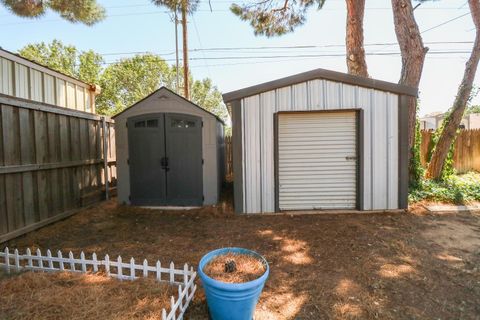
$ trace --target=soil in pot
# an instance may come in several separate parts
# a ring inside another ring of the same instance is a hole
[[[265,266],[262,261],[252,255],[233,253],[229,253],[217,256],[207,263],[203,269],[203,272],[209,277],[221,282],[230,283],[242,283],[254,280],[262,276],[266,270]]]

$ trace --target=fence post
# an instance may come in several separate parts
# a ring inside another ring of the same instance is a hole
[[[108,163],[108,136],[108,131],[109,131],[107,127],[106,118],[102,116],[103,137],[103,148],[104,168],[105,192],[105,199],[108,200],[109,198],[109,184]]]
[[[95,273],[98,272],[98,262],[96,253],[94,252],[92,255],[93,272]]]
[[[110,265],[109,256],[110,255],[106,254],[104,259],[105,261],[105,271],[108,277],[109,275],[110,277]]]
[[[117,261],[117,277],[121,280],[123,280],[123,275],[122,260],[121,256],[118,256]]]
[[[130,276],[131,280],[134,280],[135,278],[135,261],[133,257],[132,257],[130,261]]]
[[[49,249],[47,250],[48,264],[50,269],[53,269],[53,264],[51,252]]]
[[[69,255],[69,259],[70,263],[71,271],[76,271],[75,267],[75,263],[73,255],[73,254],[70,250]]]
[[[19,259],[19,254],[18,249],[15,249],[14,252],[15,269],[18,272],[20,268]]]
[[[62,253],[60,250],[58,250],[57,255],[59,259],[59,265],[60,271],[64,271],[64,263]]]
[[[31,255],[31,251],[30,248],[28,248],[26,249],[27,261],[27,265],[30,269],[31,268],[33,267]]]
[[[148,277],[148,263],[147,259],[144,259],[143,264],[143,277]]]
[[[5,262],[6,272],[9,273],[10,273],[10,262],[9,253],[9,249],[7,246],[4,251],[5,255]]]

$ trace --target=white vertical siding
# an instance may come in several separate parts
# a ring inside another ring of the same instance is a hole
[[[31,70],[30,73],[30,98],[35,101],[42,102],[43,100],[43,92],[42,73],[40,72],[35,70]]]
[[[94,103],[91,96],[93,94],[89,85],[73,78],[47,68],[28,60],[22,58],[7,51],[0,49],[0,93],[17,97],[64,107],[90,112],[94,112]]]
[[[363,154],[361,155],[363,163],[363,205],[366,210],[372,209],[373,196],[372,189],[372,145],[371,141],[372,137],[372,115],[371,117],[372,109],[372,98],[373,90],[365,88],[358,88],[358,105],[362,107],[363,113],[363,131],[364,135]]]
[[[273,115],[275,111],[275,91],[270,91],[260,95],[260,123],[262,124],[260,127],[260,143],[261,165],[262,172],[261,173],[261,186],[262,202],[261,206],[262,212],[273,212],[275,209],[273,201],[275,194],[274,166],[270,165],[274,162],[274,149],[273,136],[269,133],[274,131],[274,119]]]
[[[57,105],[62,107],[66,107],[66,83],[64,80],[58,79],[56,81],[56,101]]]
[[[77,85],[75,89],[76,95],[76,106],[77,110],[86,111],[85,108],[85,95],[84,88],[78,86]]]
[[[76,95],[75,84],[74,84],[70,82],[66,82],[66,104],[67,108],[77,109],[76,108]]]
[[[27,67],[20,64],[15,64],[15,95],[20,98],[29,99],[29,82],[28,69]]]
[[[362,159],[363,188],[362,203],[365,210],[398,208],[398,95],[390,93],[326,80],[313,80],[308,82],[281,88],[243,99],[242,103],[243,121],[243,141],[244,209],[245,213],[273,212],[275,203],[274,176],[274,156],[273,143],[274,139],[273,116],[278,111],[305,111],[345,109],[359,108],[363,110],[363,137],[364,141]]]
[[[52,76],[45,74],[44,75],[44,87],[45,101],[43,102],[50,104],[55,105],[55,78]]]
[[[6,59],[2,58],[0,58],[0,93],[9,95],[13,95],[13,67],[12,69],[13,64],[12,62]]]
[[[387,129],[388,149],[387,151],[388,157],[387,161],[388,165],[388,174],[387,179],[388,189],[388,193],[387,197],[388,201],[388,209],[396,209],[398,206],[398,175],[399,163],[398,161],[399,157],[398,152],[399,148],[398,139],[398,96],[393,94],[387,93]]]
[[[243,107],[244,115],[244,119],[250,119],[250,121],[244,123],[245,127],[244,144],[245,173],[244,179],[246,187],[245,189],[246,193],[245,209],[249,212],[261,211],[262,196],[261,191],[261,169],[263,169],[261,165],[260,142],[260,97],[257,95],[246,99],[245,98]]]

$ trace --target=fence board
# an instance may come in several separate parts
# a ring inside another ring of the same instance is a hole
[[[480,129],[474,129],[472,130],[461,130],[457,136],[454,145],[454,152],[453,161],[454,167],[458,173],[465,173],[469,171],[480,171]],[[428,163],[428,159],[430,151],[432,148],[432,139],[433,131],[421,130],[421,138],[420,157],[422,165],[426,167]]]
[[[95,199],[90,199],[88,203],[100,200],[104,190],[103,170],[106,162],[110,173],[110,183],[114,185],[115,178],[115,153],[107,148],[108,161],[104,161],[103,146],[104,142],[101,117],[76,111],[69,112],[64,109],[40,104],[17,98],[0,96],[0,102],[8,101],[8,105],[2,103],[0,113],[0,195],[0,242],[1,242],[68,215],[85,204],[84,197],[90,193],[97,195]],[[109,132],[107,138],[107,146],[113,146],[113,122],[108,118]]]

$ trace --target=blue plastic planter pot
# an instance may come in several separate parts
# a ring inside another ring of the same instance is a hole
[[[260,255],[253,251],[241,248],[222,248],[210,252],[203,256],[199,264],[198,272],[202,281],[206,296],[211,318],[213,320],[251,320],[253,316],[258,300],[269,274],[269,267],[267,261]],[[203,270],[206,264],[215,257],[226,254],[231,252],[241,254],[246,254],[254,256],[264,263],[266,267],[265,273],[260,277],[252,281],[241,283],[227,283],[215,280],[206,275]]]

